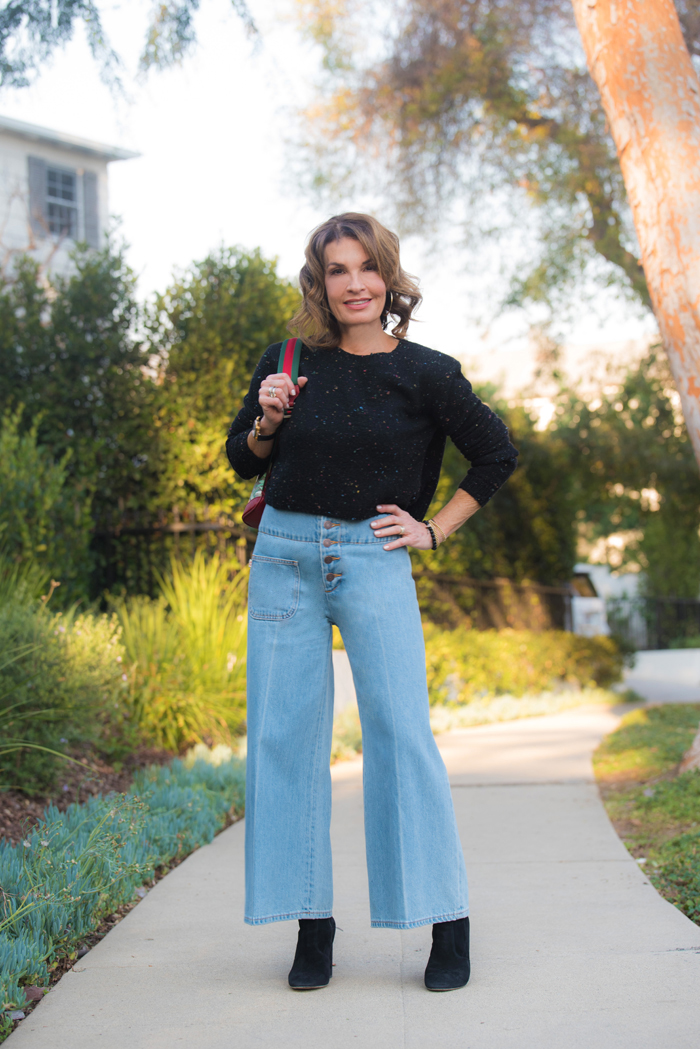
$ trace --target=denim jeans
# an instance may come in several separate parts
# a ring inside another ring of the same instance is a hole
[[[332,624],[339,626],[353,671],[363,732],[365,832],[372,926],[407,928],[464,917],[468,914],[466,874],[446,770],[431,732],[422,627],[407,548],[385,551],[368,521],[351,522],[267,508],[264,512],[252,560],[249,589],[248,691],[248,743],[246,809],[246,922],[253,924],[332,915],[333,896],[330,833],[331,803],[330,757],[333,714]]]

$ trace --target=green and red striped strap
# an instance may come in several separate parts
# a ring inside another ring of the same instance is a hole
[[[296,389],[296,393],[290,401],[289,406],[284,413],[284,418],[289,418],[291,414],[291,410],[298,394],[298,375],[302,344],[302,340],[298,338],[292,338],[284,341],[281,346],[278,364],[278,372],[283,372],[289,375]]]
[[[281,346],[280,351],[278,367],[278,372],[284,372],[290,376],[294,384],[298,385],[298,373],[302,344],[302,340],[298,338],[292,338],[284,341]]]

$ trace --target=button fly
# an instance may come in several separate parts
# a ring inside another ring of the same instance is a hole
[[[339,522],[334,522],[326,521],[324,522],[324,526],[327,530],[328,529],[335,527],[339,527]]]
[[[326,579],[330,582],[331,582],[337,578],[341,578],[342,577],[342,573],[328,573],[326,577]]]
[[[331,556],[333,555],[324,557],[324,561],[326,564],[330,564],[335,560],[341,559],[337,556]]]

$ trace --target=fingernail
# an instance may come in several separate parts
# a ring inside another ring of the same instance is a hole
[[[388,550],[389,548],[389,546],[388,545],[384,545],[383,549]]]
[[[377,510],[380,511],[382,510],[382,506],[380,504],[378,507],[377,505]]]

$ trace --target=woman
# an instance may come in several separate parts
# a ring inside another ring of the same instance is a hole
[[[338,625],[352,666],[363,732],[365,828],[372,926],[405,929],[431,923],[434,941],[425,976],[426,988],[445,991],[466,985],[469,977],[469,928],[466,875],[446,771],[430,729],[423,635],[408,549],[433,550],[489,500],[515,468],[516,454],[503,423],[474,395],[456,360],[403,338],[421,297],[416,284],[400,267],[398,238],[371,216],[349,213],[329,219],[311,234],[300,279],[304,301],[289,327],[303,338],[298,397],[288,420],[282,420],[295,390],[289,376],[277,371],[279,343],[262,355],[241,411],[229,430],[228,459],[241,477],[250,479],[264,470],[274,445],[275,453],[249,579],[248,758],[246,805],[246,921],[252,925],[298,918],[300,929],[289,985],[300,990],[328,985],[335,928],[332,911],[330,754],[333,716],[332,625]],[[447,435],[472,464],[452,499],[427,523],[422,520],[435,492]],[[385,331],[390,315],[398,319],[390,335]]]

